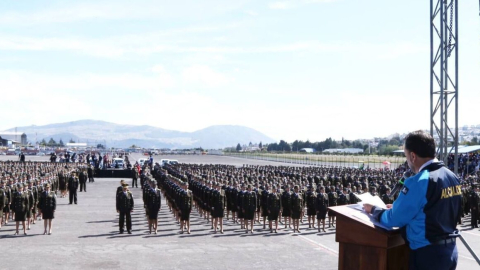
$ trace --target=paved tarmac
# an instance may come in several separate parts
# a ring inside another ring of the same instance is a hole
[[[96,179],[95,183],[87,183],[87,193],[79,192],[78,205],[68,205],[68,198],[59,198],[52,235],[43,235],[43,222],[33,225],[26,236],[14,236],[14,225],[11,221],[0,230],[0,269],[311,269],[315,268],[328,269],[338,269],[338,245],[335,241],[335,228],[329,228],[326,233],[319,233],[315,230],[308,230],[306,223],[301,226],[302,234],[294,234],[290,231],[280,230],[278,234],[271,234],[256,223],[254,234],[245,234],[238,224],[232,224],[231,220],[225,222],[225,234],[214,234],[205,220],[192,211],[192,234],[179,234],[179,227],[163,201],[159,219],[159,235],[149,235],[147,224],[143,210],[140,189],[132,188],[136,205],[133,215],[133,234],[118,234],[118,216],[115,210],[115,191],[121,179]],[[261,165],[263,161],[207,156],[175,156],[171,157],[185,163],[219,163],[240,166],[246,163]],[[480,251],[480,233],[478,229],[471,230],[469,224],[459,226],[473,250]],[[458,269],[479,269],[472,257],[459,240],[458,245],[460,255]],[[463,222],[469,222],[468,216]],[[160,156],[155,159],[165,158]]]

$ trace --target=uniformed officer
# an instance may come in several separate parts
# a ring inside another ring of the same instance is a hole
[[[244,183],[241,184],[241,189],[237,194],[237,202],[236,207],[237,205],[237,217],[240,224],[241,229],[245,229],[245,212],[243,206],[243,201],[245,196],[246,190],[245,191],[246,188]]]
[[[22,190],[24,190],[23,184],[18,183],[17,187],[17,191],[14,193],[13,198],[13,211],[15,212],[16,230],[15,235],[18,235],[19,231],[19,226],[20,222],[22,222],[23,230],[24,231],[24,235],[27,235],[26,230],[26,226],[25,224],[28,208],[29,207],[28,194]]]
[[[395,202],[387,209],[379,209],[372,205],[364,204],[365,211],[373,214],[374,218],[378,220],[384,225],[390,227],[406,227],[406,237],[410,247],[409,264],[409,269],[455,269],[457,265],[458,255],[456,244],[456,237],[458,233],[456,226],[460,215],[461,197],[461,185],[456,175],[449,170],[443,163],[435,159],[436,151],[435,142],[432,136],[424,131],[416,131],[408,134],[405,139],[404,150],[408,165],[416,175],[408,178],[404,181],[404,186]]]
[[[27,181],[27,183],[28,187],[26,187],[24,192],[27,194],[29,203],[28,205],[27,212],[27,217],[26,215],[27,221],[26,219],[27,226],[27,230],[30,230],[30,226],[31,220],[33,217],[33,209],[36,203],[32,188],[33,188],[33,185],[31,181]]]
[[[329,194],[328,192],[328,196],[329,202],[328,203],[329,207],[337,206],[337,204],[338,194],[334,191],[334,187],[332,185]],[[328,215],[329,225],[329,229],[331,226],[335,227],[334,222],[335,224],[335,212],[331,210],[328,210]]]
[[[266,227],[266,219],[268,215],[268,207],[267,209],[268,198],[270,193],[268,184],[266,184],[264,188],[260,193],[260,201],[261,211],[261,215],[263,219],[263,229],[267,228]]]
[[[77,177],[75,172],[73,172],[69,178],[68,184],[69,196],[69,204],[71,204],[74,202],[76,205],[77,203],[77,192],[79,185],[79,181]]]
[[[138,171],[135,166],[133,169],[132,167],[132,188],[134,187],[138,188],[138,180],[139,174],[138,176]]]
[[[8,185],[4,186],[4,188],[6,199],[5,205],[3,209],[4,214],[5,216],[4,220],[4,224],[8,224],[8,223],[10,216],[11,204],[13,200],[12,196],[11,181],[10,179],[8,182]]]
[[[291,195],[292,215],[291,215],[293,223],[293,232],[298,231],[296,232],[300,233],[299,227],[300,221],[303,205],[303,199],[301,193],[299,193],[299,186],[295,184],[293,194]]]
[[[314,229],[315,227],[315,219],[316,211],[315,207],[316,205],[315,203],[317,194],[313,191],[313,188],[310,184],[308,187],[308,190],[306,194],[306,199],[307,213],[309,228],[312,228],[312,224]]]
[[[128,184],[124,184],[123,187],[123,191],[118,194],[117,196],[116,205],[117,213],[119,213],[119,228],[120,234],[123,234],[124,230],[125,222],[125,218],[126,220],[126,226],[128,234],[131,234],[132,226],[131,216],[131,212],[133,212],[134,204],[133,196],[129,190],[128,189]]]
[[[187,229],[187,234],[191,234],[190,225],[190,214],[192,209],[193,201],[193,196],[192,191],[188,189],[190,187],[189,186],[188,182],[184,182],[183,187],[182,185],[183,191],[181,194],[180,210],[181,230],[183,232],[185,226]]]
[[[80,192],[84,191],[85,193],[86,191],[86,185],[87,179],[87,175],[84,169],[82,167],[80,170],[79,176]]]
[[[5,206],[6,208],[7,202],[7,197],[5,191],[5,183],[2,179],[0,182],[0,230],[3,224],[3,213]]]
[[[153,181],[150,181],[150,186],[148,199],[147,203],[148,213],[148,218],[149,234],[151,234],[153,228],[154,233],[157,234],[158,222],[158,213],[161,209],[161,192],[157,187],[157,183],[155,180],[151,180]]]
[[[479,210],[480,212],[479,205],[480,201],[479,194],[479,187],[478,185],[474,185],[469,193],[469,201],[471,213],[471,227],[474,228],[478,228]]]
[[[89,182],[94,182],[93,171],[92,165],[90,164],[89,163],[87,170],[87,174]]]
[[[285,189],[282,194],[281,198],[282,200],[282,216],[284,219],[285,224],[285,228],[286,230],[287,226],[288,223],[288,227],[291,228],[291,197],[290,188],[287,183],[287,186],[286,184]]]
[[[318,232],[320,232],[320,223],[322,223],[322,228],[323,232],[327,232],[325,230],[325,219],[327,214],[327,210],[329,206],[329,200],[328,196],[325,192],[325,187],[321,186],[318,191],[318,193],[315,200],[317,219]]]
[[[281,195],[278,193],[277,186],[273,185],[272,188],[272,193],[269,194],[266,207],[267,207],[268,211],[269,225],[271,234],[273,231],[277,234],[279,213],[281,212],[282,206],[282,202]],[[275,229],[273,229],[273,220],[275,223]]]
[[[246,233],[248,233],[249,229],[249,222],[251,226],[250,228],[250,232],[253,233],[253,227],[256,209],[257,209],[257,193],[252,191],[252,186],[249,184],[247,187],[247,192],[244,193],[243,200],[243,207],[245,223]]]
[[[56,208],[56,197],[55,192],[51,191],[51,187],[49,183],[45,185],[45,190],[40,193],[39,198],[39,204],[38,202],[40,212],[44,221],[44,235],[47,234],[47,224],[48,226],[48,235],[52,235],[52,220],[54,219],[54,215]]]
[[[212,210],[212,216],[213,220],[214,232],[215,234],[217,232],[218,224],[220,227],[220,233],[224,234],[223,233],[223,223],[224,211],[226,203],[226,198],[225,191],[221,189],[220,184],[217,182],[214,183],[214,188],[215,188],[212,192],[211,200]]]

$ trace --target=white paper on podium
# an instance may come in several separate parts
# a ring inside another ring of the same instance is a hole
[[[361,220],[373,223],[376,227],[380,227],[387,230],[391,231],[392,230],[396,230],[400,228],[396,227],[389,227],[382,224],[378,221],[375,219],[374,219],[372,215],[368,214],[364,211],[359,211],[361,212],[354,213],[352,216]]]
[[[367,222],[371,222],[374,226],[383,228],[390,231],[400,229],[397,227],[389,227],[382,224],[378,221],[371,215],[365,212],[363,208],[363,202],[358,202],[360,203],[349,205],[347,206],[354,209],[359,210],[359,211],[351,215],[356,218]],[[372,197],[374,196],[369,195]]]
[[[386,209],[386,205],[385,204],[380,197],[376,196],[372,196],[369,192],[362,194],[359,195],[355,194],[356,197],[362,201],[358,204],[362,205],[362,210],[363,208],[363,204],[367,203],[377,207],[379,207],[383,209]]]

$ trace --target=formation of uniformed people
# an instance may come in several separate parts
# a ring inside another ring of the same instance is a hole
[[[240,168],[224,165],[179,164],[161,166],[157,164],[151,171],[149,165],[140,168],[138,177],[141,185],[145,212],[148,222],[149,233],[158,233],[158,213],[161,208],[162,195],[166,199],[167,205],[179,224],[181,233],[185,232],[190,233],[190,214],[194,208],[208,223],[213,231],[222,233],[225,219],[239,224],[240,229],[253,233],[254,223],[263,224],[264,230],[268,219],[268,228],[272,233],[277,232],[279,220],[284,229],[291,229],[295,232],[300,232],[300,226],[306,216],[310,228],[325,232],[326,220],[328,216],[328,227],[335,227],[335,214],[327,209],[331,206],[358,203],[355,195],[367,192],[380,196],[387,205],[395,200],[389,196],[392,188],[403,172],[401,168],[396,170],[363,170],[350,168],[330,167],[244,166]],[[70,203],[77,203],[76,191],[89,176],[88,168],[84,165],[34,162],[0,162],[0,227],[14,219],[16,223],[16,233],[18,235],[21,223],[24,235],[37,219],[43,217],[45,229],[43,234],[51,234],[56,204],[56,193],[61,191],[61,197],[70,196]],[[462,191],[463,200],[462,211],[464,215],[471,214],[472,228],[478,227],[480,212],[479,186],[473,186],[478,180],[474,177],[464,180]],[[126,230],[131,233],[131,213],[133,209],[133,196],[124,182],[117,191],[117,210],[120,215],[119,228],[122,233],[126,224]]]
[[[169,165],[161,166],[157,164],[151,172],[146,167],[147,175],[142,170],[141,181],[147,184],[142,185],[145,205],[150,192],[155,185],[160,188],[170,210],[180,224],[180,233],[186,229],[190,233],[189,219],[192,208],[196,209],[201,217],[207,221],[213,231],[223,233],[223,227],[224,217],[229,218],[247,232],[253,233],[253,226],[255,222],[265,225],[265,221],[268,220],[268,229],[272,232],[278,231],[278,221],[284,224],[284,228],[300,233],[300,226],[306,215],[309,227],[325,232],[326,220],[328,216],[328,227],[335,227],[335,213],[327,208],[331,206],[355,204],[360,200],[355,196],[367,192],[378,196],[387,204],[392,204],[394,199],[390,194],[393,187],[405,170],[401,167],[395,170],[363,170],[351,168],[331,167],[306,167],[302,168],[281,166],[245,166],[241,168],[225,165],[210,165],[188,164]]]
[[[462,212],[461,210],[462,216],[471,213],[471,228],[479,228],[480,218],[480,184],[476,183],[478,184],[468,185],[464,184],[462,188]]]
[[[15,221],[15,235],[19,235],[20,224],[22,224],[23,235],[27,235],[27,230],[30,230],[31,224],[35,224],[38,219],[44,219],[44,234],[52,234],[52,222],[56,208],[56,194],[60,191],[62,197],[64,196],[63,189],[67,189],[70,180],[79,182],[77,175],[83,173],[87,176],[87,168],[82,164],[65,164],[45,162],[26,162],[6,161],[0,163],[0,229],[3,225],[7,225],[9,221]]]

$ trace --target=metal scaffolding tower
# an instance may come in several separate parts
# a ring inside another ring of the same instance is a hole
[[[454,172],[458,175],[458,85],[458,0],[431,0],[430,5],[430,22],[431,62],[430,85],[430,133],[437,139],[437,157],[447,165],[449,154],[454,154]]]

